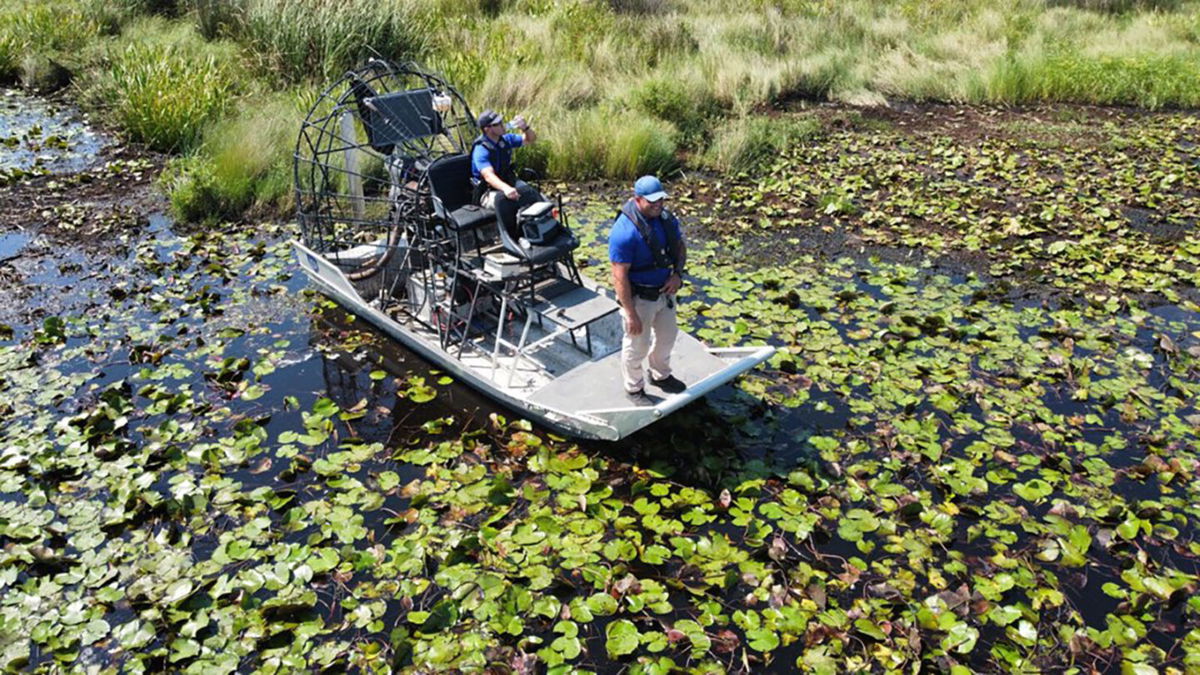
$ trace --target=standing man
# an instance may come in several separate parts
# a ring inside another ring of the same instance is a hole
[[[639,405],[653,403],[645,394],[643,359],[648,359],[651,384],[667,393],[679,393],[687,386],[671,374],[670,355],[678,330],[676,319],[675,296],[681,285],[686,262],[686,250],[678,219],[664,208],[667,195],[657,177],[646,175],[634,183],[634,196],[623,204],[610,232],[609,251],[613,281],[624,322],[624,335],[622,341],[622,372],[624,389],[629,399]]]
[[[537,192],[524,182],[517,179],[512,159],[514,149],[536,141],[537,135],[520,114],[513,119],[513,125],[522,133],[506,133],[504,119],[498,112],[488,109],[478,116],[477,121],[481,134],[473,143],[471,157],[472,175],[476,182],[476,197],[480,205],[495,210],[502,223],[512,231],[515,227],[517,208],[537,200]]]

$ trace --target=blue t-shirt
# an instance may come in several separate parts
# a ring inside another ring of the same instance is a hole
[[[632,221],[623,213],[614,221],[609,240],[609,254],[611,262],[631,264],[630,277],[631,282],[638,285],[661,287],[671,275],[671,269],[656,267],[652,251]],[[647,220],[656,245],[666,245],[668,241],[663,218],[652,218]],[[676,221],[672,221],[673,237],[677,241],[683,238]],[[673,255],[673,251],[668,251],[668,255]],[[649,269],[637,270],[644,267]]]
[[[488,149],[483,144],[476,144],[472,151],[472,176],[481,180],[483,168],[491,168],[495,171],[499,171],[492,163]],[[505,133],[502,137],[508,144],[508,149],[502,146],[498,148],[498,152],[507,155],[500,163],[511,166],[511,159],[512,149],[523,146],[523,136],[513,133]]]

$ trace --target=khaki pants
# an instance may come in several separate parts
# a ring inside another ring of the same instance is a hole
[[[496,210],[498,204],[503,204],[502,200],[506,200],[504,193],[498,190],[489,189],[480,196],[480,206],[489,209]],[[523,180],[517,179],[513,185],[521,194],[521,198],[511,203],[516,204],[527,201],[531,203],[538,200],[531,198],[530,193],[534,196],[539,197],[541,196]]]
[[[657,300],[651,301],[635,297],[634,308],[642,324],[642,332],[637,336],[624,335],[622,339],[622,371],[624,388],[628,392],[637,392],[645,386],[643,360],[648,360],[651,378],[660,380],[671,376],[670,355],[678,330],[674,297],[668,307],[668,296],[661,294]],[[622,319],[626,316],[627,308],[622,308]]]

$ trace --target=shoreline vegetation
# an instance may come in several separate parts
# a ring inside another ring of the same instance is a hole
[[[0,82],[42,92],[60,91],[89,110],[101,110],[129,139],[175,155],[163,177],[177,217],[191,221],[291,211],[291,158],[298,121],[323,85],[376,52],[389,59],[418,61],[446,75],[478,110],[488,106],[535,119],[545,140],[524,152],[521,160],[561,180],[626,179],[639,173],[699,169],[721,172],[752,171],[765,159],[823,130],[816,116],[776,113],[786,102],[805,101],[879,105],[901,100],[1002,105],[1065,103],[1135,106],[1151,110],[1200,106],[1200,3],[1168,0],[1005,0],[998,3],[753,0],[734,9],[713,1],[631,0],[479,0],[475,1],[349,0],[339,3],[308,3],[291,0],[0,0]]]

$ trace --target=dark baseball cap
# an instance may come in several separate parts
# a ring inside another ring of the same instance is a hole
[[[498,113],[491,109],[487,109],[477,117],[477,121],[478,127],[483,128],[502,122],[503,122],[503,117]]]

